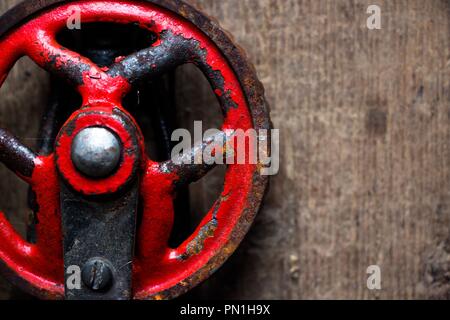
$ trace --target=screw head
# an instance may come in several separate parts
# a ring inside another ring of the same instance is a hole
[[[112,272],[109,263],[103,259],[99,258],[93,258],[86,263],[82,268],[81,277],[84,284],[89,288],[94,291],[102,291],[107,289],[111,286],[113,278]]]
[[[71,155],[73,163],[78,171],[91,178],[105,178],[115,172],[119,164],[121,156],[121,144],[119,140],[112,132],[105,128],[99,127],[92,127],[84,129],[77,134],[73,141],[72,146]]]

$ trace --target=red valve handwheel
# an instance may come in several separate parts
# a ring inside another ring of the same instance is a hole
[[[18,235],[4,216],[0,213],[0,268],[17,285],[42,298],[59,299],[64,297],[64,274],[59,196],[59,176],[68,181],[76,191],[89,195],[116,192],[134,169],[140,172],[143,214],[142,221],[138,226],[135,256],[133,262],[133,298],[138,299],[167,299],[179,296],[211,275],[236,249],[253,221],[262,200],[268,179],[260,174],[260,166],[249,164],[228,166],[221,196],[193,234],[176,249],[169,248],[168,242],[174,219],[173,200],[176,184],[190,183],[189,176],[182,167],[153,162],[145,156],[140,159],[124,159],[118,172],[106,180],[96,181],[81,176],[71,166],[68,156],[71,139],[79,128],[105,124],[125,141],[131,141],[127,126],[135,130],[138,146],[143,150],[143,139],[133,119],[122,107],[122,99],[141,78],[161,74],[181,64],[193,63],[206,75],[221,105],[224,116],[223,129],[270,129],[270,122],[262,88],[253,70],[242,53],[218,26],[192,7],[179,1],[163,0],[139,1],[87,1],[31,0],[20,5],[0,19],[0,84],[4,81],[16,61],[23,56],[28,56],[44,69],[65,79],[77,88],[83,99],[82,107],[70,118],[60,133],[56,149],[57,155],[43,156],[35,155],[2,129],[0,160],[31,186],[36,195],[38,207],[37,242],[33,244],[27,242]],[[63,29],[75,8],[81,12],[81,22],[112,22],[122,24],[136,24],[157,34],[157,41],[148,48],[121,60],[109,68],[100,68],[88,59],[60,45],[56,40],[56,34]]]

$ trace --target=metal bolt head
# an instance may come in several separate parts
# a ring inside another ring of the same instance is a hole
[[[121,144],[117,137],[112,132],[105,128],[99,127],[92,127],[84,129],[77,134],[72,143],[72,153],[71,155],[73,163],[78,171],[91,178],[105,178],[115,172],[119,164],[121,156]]]
[[[110,288],[113,279],[113,275],[110,267],[108,262],[103,259],[99,258],[93,258],[84,265],[82,269],[81,275],[83,283],[89,288],[94,291],[103,291]]]

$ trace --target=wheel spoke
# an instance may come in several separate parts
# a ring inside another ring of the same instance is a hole
[[[162,164],[162,170],[176,174],[177,178],[175,184],[178,187],[192,183],[197,181],[203,177],[218,165],[218,163],[205,162],[204,155],[206,150],[208,155],[210,150],[215,150],[215,152],[219,152],[222,159],[225,157],[225,149],[227,140],[227,136],[225,132],[220,132],[206,139],[206,140],[196,145],[190,150],[174,157],[170,160]]]
[[[173,176],[170,174],[166,174],[161,171],[159,164],[149,162],[147,168],[141,183],[142,208],[143,208],[142,220],[138,232],[138,241],[137,252],[139,259],[149,262],[161,256],[166,252],[170,235],[174,220],[173,197]]]
[[[35,213],[39,222],[36,226],[36,230],[37,246],[42,254],[49,257],[52,256],[55,264],[60,262],[59,258],[62,251],[61,244],[61,226],[60,191],[57,171],[55,166],[54,155],[48,156],[40,156],[36,162],[36,166],[33,174],[33,178],[30,182],[31,187],[35,195],[36,206]]]
[[[84,81],[83,79],[86,72],[93,77],[101,78],[104,73],[97,65],[87,58],[58,44],[53,35],[41,30],[42,31],[37,32],[36,39],[31,46],[27,49],[26,54],[27,55],[40,66],[49,72],[55,75],[65,79],[70,83],[80,87]]]
[[[20,175],[22,179],[27,179],[31,178],[35,166],[36,154],[21,143],[18,139],[8,132],[3,129],[0,129],[0,162],[4,163],[9,169]]]
[[[189,45],[184,38],[174,36],[163,32],[158,45],[142,50],[125,58],[111,67],[107,73],[114,78],[120,76],[125,78],[130,84],[134,84],[147,78],[149,78],[163,74],[184,63],[188,62],[191,50]]]

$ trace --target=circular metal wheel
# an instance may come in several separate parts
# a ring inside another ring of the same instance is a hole
[[[270,129],[270,121],[262,87],[245,56],[220,27],[194,8],[178,0],[122,1],[107,0],[77,1],[47,0],[29,0],[16,7],[0,18],[0,80],[2,84],[17,60],[26,55],[50,73],[65,79],[75,87],[82,96],[83,103],[60,131],[54,153],[46,156],[39,155],[28,149],[6,131],[0,129],[0,160],[31,186],[36,195],[38,223],[36,227],[37,243],[28,243],[19,236],[4,216],[0,213],[0,265],[2,272],[17,285],[39,297],[49,299],[64,299],[63,235],[61,230],[60,177],[77,192],[86,196],[113,194],[126,186],[135,174],[139,176],[143,214],[137,231],[132,276],[132,299],[170,299],[184,293],[211,275],[237,248],[253,221],[260,205],[269,179],[260,174],[260,164],[228,165],[221,195],[194,233],[176,249],[169,248],[168,242],[174,219],[173,198],[177,188],[205,175],[205,167],[176,165],[171,162],[158,163],[151,160],[144,153],[144,141],[136,122],[122,106],[122,99],[140,79],[162,74],[182,64],[191,63],[197,66],[209,81],[220,103],[224,116],[223,129]],[[56,34],[65,27],[75,5],[80,10],[82,23],[107,22],[138,25],[154,33],[158,40],[145,49],[119,60],[108,68],[101,68],[85,57],[62,46],[56,41]],[[120,165],[110,177],[90,177],[80,173],[71,160],[73,139],[83,131],[100,125],[105,127],[121,141],[123,154]]]

